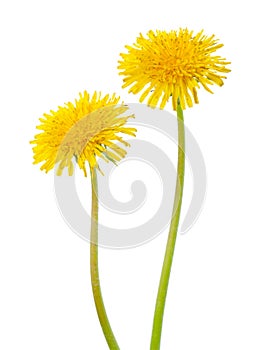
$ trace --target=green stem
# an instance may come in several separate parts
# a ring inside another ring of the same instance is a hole
[[[166,248],[159,285],[155,308],[150,350],[159,350],[160,348],[162,325],[167,292],[171,269],[175,246],[178,228],[181,209],[183,191],[185,167],[185,134],[183,112],[180,104],[178,101],[177,110],[178,132],[178,154],[177,171],[176,188],[172,216]]]
[[[118,350],[120,349],[115,338],[108,319],[105,308],[102,296],[99,277],[98,262],[98,196],[97,175],[95,169],[91,171],[92,191],[92,219],[91,224],[90,257],[91,280],[92,284],[93,295],[97,312],[101,327],[110,350]]]

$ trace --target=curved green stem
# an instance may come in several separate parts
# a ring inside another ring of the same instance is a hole
[[[155,308],[150,350],[159,350],[160,348],[161,337],[163,318],[165,305],[168,286],[170,275],[176,240],[178,228],[181,209],[183,191],[185,166],[185,134],[183,112],[180,104],[178,101],[177,110],[178,132],[178,157],[177,170],[176,189],[171,221],[165,255],[162,268]]]
[[[93,294],[94,299],[97,312],[101,327],[110,350],[118,350],[120,349],[115,338],[108,319],[105,308],[102,296],[99,277],[98,262],[98,199],[97,176],[95,169],[91,171],[92,191],[92,214],[90,248],[90,260],[91,278]]]

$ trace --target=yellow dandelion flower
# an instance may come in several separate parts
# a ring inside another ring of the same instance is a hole
[[[125,147],[130,145],[118,134],[123,134],[135,136],[136,129],[125,126],[127,120],[134,115],[123,115],[129,108],[122,104],[118,105],[119,99],[115,94],[102,97],[100,93],[95,92],[91,97],[85,90],[74,103],[68,102],[63,107],[59,106],[57,110],[43,115],[44,117],[39,119],[41,124],[36,128],[43,131],[36,135],[34,140],[29,143],[36,145],[33,147],[34,157],[34,164],[40,163],[44,162],[40,169],[47,172],[53,168],[58,163],[57,175],[61,175],[65,167],[67,167],[69,176],[73,174],[74,166],[73,159],[84,172],[85,177],[87,175],[86,168],[86,162],[90,164],[90,169],[98,168],[97,157],[100,157],[106,161],[111,161],[116,162],[122,159],[126,155],[126,151],[115,143],[122,143]]]
[[[164,108],[170,97],[172,96],[173,109],[176,110],[178,99],[182,109],[193,106],[193,102],[198,103],[197,89],[202,85],[208,92],[213,93],[209,86],[215,84],[221,86],[223,85],[223,80],[227,77],[223,74],[231,71],[226,66],[231,63],[213,53],[223,46],[213,35],[208,37],[201,31],[195,35],[187,29],[181,29],[178,31],[149,31],[146,38],[141,33],[133,46],[126,46],[128,52],[120,54],[122,58],[119,62],[120,75],[125,75],[123,88],[132,85],[129,91],[135,94],[143,91],[139,102],[143,102],[146,97],[151,94],[148,100],[148,104],[153,107],[157,106],[160,100],[160,109]]]

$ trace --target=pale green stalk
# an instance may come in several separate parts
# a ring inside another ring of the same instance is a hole
[[[178,103],[177,108],[178,132],[178,150],[177,173],[175,197],[174,202],[170,227],[162,269],[159,285],[155,308],[152,333],[150,350],[159,350],[160,348],[161,336],[164,311],[168,287],[172,263],[178,228],[181,209],[184,182],[185,162],[185,134],[183,112],[180,103]]]
[[[93,294],[94,299],[98,317],[100,322],[101,327],[110,350],[120,350],[110,325],[105,308],[102,296],[99,277],[98,260],[98,195],[97,176],[95,168],[91,173],[92,189],[92,218],[91,225],[90,248],[90,262],[91,278]]]

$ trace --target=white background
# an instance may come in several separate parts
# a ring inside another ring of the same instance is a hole
[[[54,198],[52,173],[46,175],[32,164],[32,152],[29,143],[35,133],[35,126],[43,113],[76,97],[81,90],[116,92],[127,102],[137,102],[138,97],[121,90],[121,80],[116,71],[118,56],[125,44],[132,44],[139,32],[145,33],[150,29],[176,29],[181,26],[196,30],[204,29],[207,34],[215,34],[225,45],[222,52],[232,63],[232,70],[223,88],[217,88],[214,95],[206,93],[200,94],[200,104],[185,112],[186,123],[198,141],[204,155],[208,173],[208,190],[204,209],[198,221],[189,233],[178,238],[167,301],[162,342],[162,350],[204,350],[261,349],[262,303],[261,272],[262,268],[261,191],[261,62],[261,13],[258,1],[239,2],[202,0],[196,1],[87,1],[80,0],[6,1],[0,4],[1,62],[0,68],[1,102],[1,181],[0,292],[0,348],[4,350],[25,349],[78,349],[102,350],[107,349],[95,312],[89,278],[89,245],[71,232],[61,217]],[[109,315],[122,350],[148,350],[154,305],[167,231],[152,242],[135,249],[118,251],[101,249],[100,260],[102,287]]]

